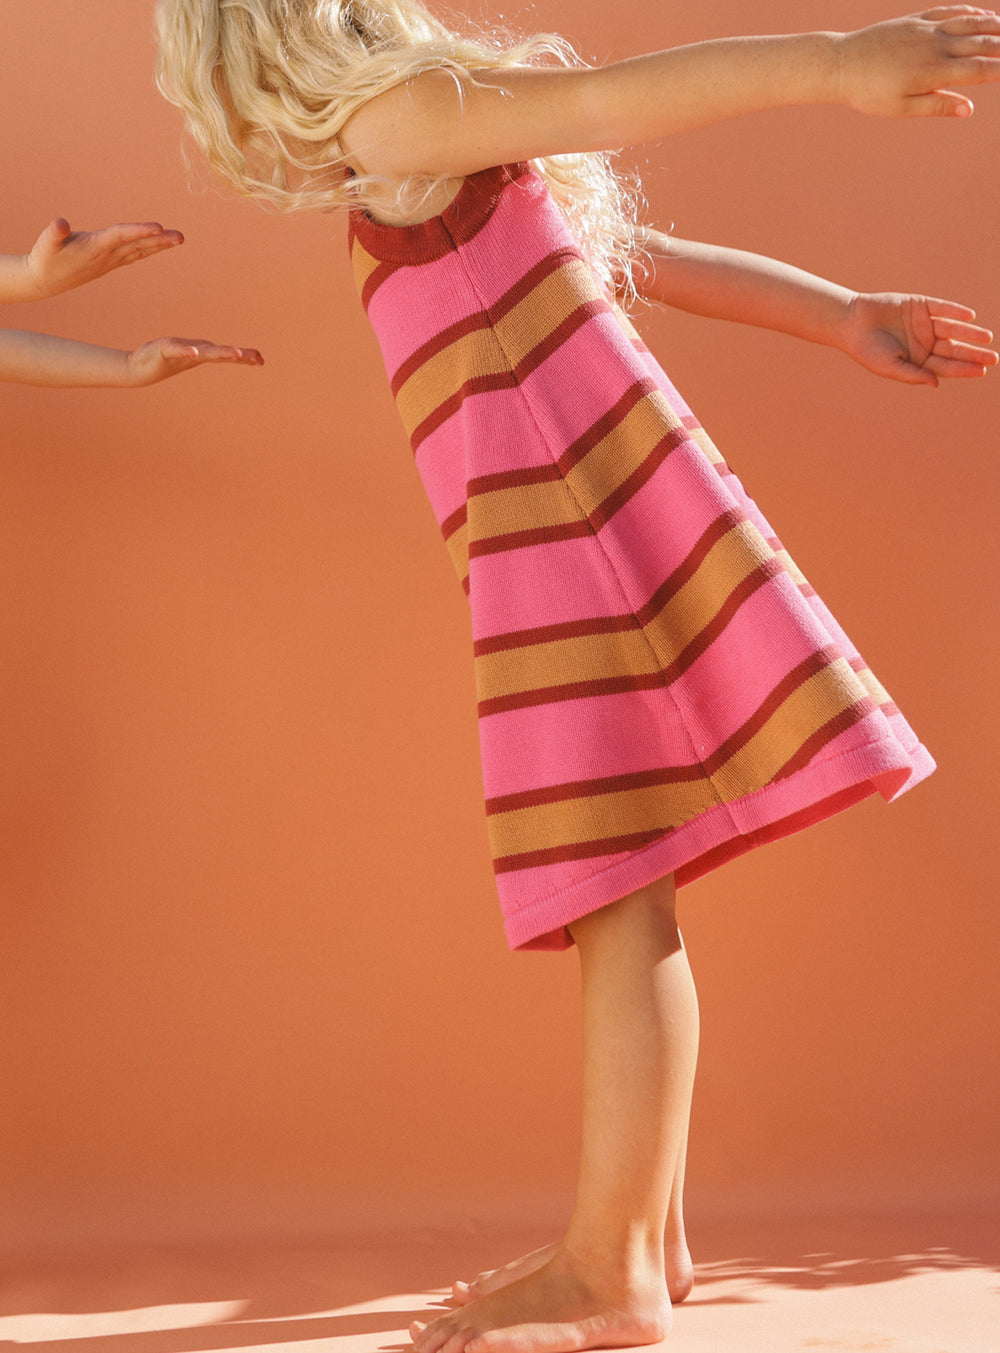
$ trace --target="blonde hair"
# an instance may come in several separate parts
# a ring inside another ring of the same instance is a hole
[[[474,71],[533,64],[584,65],[569,44],[555,35],[541,34],[519,42],[505,34],[455,33],[416,0],[159,0],[155,14],[160,46],[156,79],[163,96],[183,110],[189,130],[212,166],[241,191],[284,210],[361,206],[379,181],[370,176],[346,179],[339,135],[347,120],[370,99],[432,67],[448,69],[459,83],[476,81]],[[574,231],[586,256],[607,284],[620,292],[631,293],[631,260],[636,250],[634,218],[638,189],[613,172],[608,155],[591,153],[556,156],[534,162]],[[414,176],[402,187],[400,201],[410,209],[441,180]]]

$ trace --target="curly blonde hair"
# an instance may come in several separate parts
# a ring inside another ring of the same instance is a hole
[[[450,70],[458,82],[475,82],[475,71],[536,64],[584,65],[570,45],[556,35],[542,34],[518,41],[504,33],[456,32],[432,15],[419,0],[158,0],[156,15],[159,49],[156,79],[163,96],[183,110],[189,130],[212,166],[243,193],[285,210],[363,206],[380,181],[371,176],[348,179],[339,135],[347,120],[371,98],[434,67]],[[635,220],[638,187],[613,171],[608,154],[589,153],[557,156],[534,161],[599,276],[615,291],[631,293],[631,262],[636,251]],[[413,176],[401,189],[400,204],[411,209],[442,180]]]

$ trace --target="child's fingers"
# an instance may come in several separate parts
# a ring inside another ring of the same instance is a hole
[[[107,251],[109,257],[120,263],[131,263],[170,249],[184,243],[184,236],[178,231],[162,231],[155,236],[143,237],[116,244],[113,249]]]
[[[991,331],[980,326],[955,320],[935,318],[933,324],[935,336],[940,339],[946,339],[983,346],[988,344],[994,339]]]
[[[264,364],[264,360],[260,352],[256,349],[214,344],[207,340],[190,340],[171,338],[163,341],[161,350],[164,356],[169,359],[192,360],[199,362],[228,362],[255,366]]]
[[[925,369],[933,373],[936,377],[945,378],[978,378],[984,376],[987,372],[988,366],[993,364],[980,361],[968,361],[932,355],[925,364]]]
[[[112,245],[128,244],[166,236],[175,236],[181,233],[175,230],[167,230],[158,222],[146,222],[144,223],[119,223],[91,233],[91,238],[98,239]]]
[[[82,232],[76,237],[83,245],[96,254],[111,256],[121,255],[129,261],[172,247],[183,242],[184,238],[180,231],[166,229],[158,223],[133,223],[110,226],[94,232]]]
[[[956,361],[976,367],[997,367],[997,355],[992,348],[981,348],[976,344],[969,344],[969,342],[952,342],[936,342],[931,356],[933,360],[948,361]]]
[[[996,26],[1000,20],[995,11],[979,10],[963,13],[950,13],[939,11],[936,18],[933,12],[921,16],[937,23],[940,31],[952,36],[962,36],[970,34],[990,33],[997,31]]]
[[[955,91],[947,90],[935,90],[930,93],[908,96],[902,105],[905,115],[913,117],[971,117],[974,111],[974,105],[971,100]]]
[[[966,320],[973,320],[977,317],[975,310],[954,302],[932,297],[922,297],[923,300],[932,316],[946,316],[950,318]]]

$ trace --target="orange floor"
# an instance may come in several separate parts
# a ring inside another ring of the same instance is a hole
[[[483,1231],[462,1236],[416,1235],[325,1243],[265,1243],[209,1247],[151,1246],[4,1260],[0,1273],[0,1343],[30,1344],[47,1353],[193,1353],[221,1349],[340,1353],[379,1353],[407,1348],[406,1324],[432,1307],[449,1280],[541,1242],[545,1237]],[[1000,1348],[1000,1230],[994,1217],[934,1217],[906,1220],[838,1219],[694,1226],[699,1285],[679,1312],[669,1347],[694,1353],[789,1353],[793,1350],[877,1350],[881,1353],[996,1353]]]

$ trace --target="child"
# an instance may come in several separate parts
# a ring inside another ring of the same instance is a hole
[[[203,364],[225,362],[256,366],[264,361],[257,350],[222,347],[203,340],[160,338],[128,352],[32,332],[0,329],[0,380],[44,386],[145,386]],[[68,223],[59,217],[44,229],[26,256],[0,256],[0,304],[43,299],[87,283],[118,267],[141,260],[183,243],[183,235],[154,223],[114,225],[95,232],[72,232]]]
[[[762,108],[827,101],[882,115],[969,116],[973,105],[950,87],[1000,79],[1000,19],[992,10],[952,5],[856,31],[712,41],[586,69],[552,36],[508,46],[499,38],[455,35],[412,0],[159,0],[160,82],[214,165],[245,191],[282,206],[349,207],[353,266],[420,469],[472,609],[490,835],[510,944],[522,948],[578,947],[582,974],[584,1049],[583,1142],[576,1207],[562,1242],[454,1289],[454,1310],[410,1331],[419,1353],[529,1353],[658,1342],[693,1281],[682,1216],[683,1170],[699,1017],[674,910],[674,888],[743,851],[823,818],[876,791],[891,799],[926,777],[934,764],[618,309],[610,286],[689,310],[778,329],[839,348],[871,371],[916,385],[981,374],[998,360],[971,309],[918,295],[860,295],[768,259],[637,231],[602,152]]]

